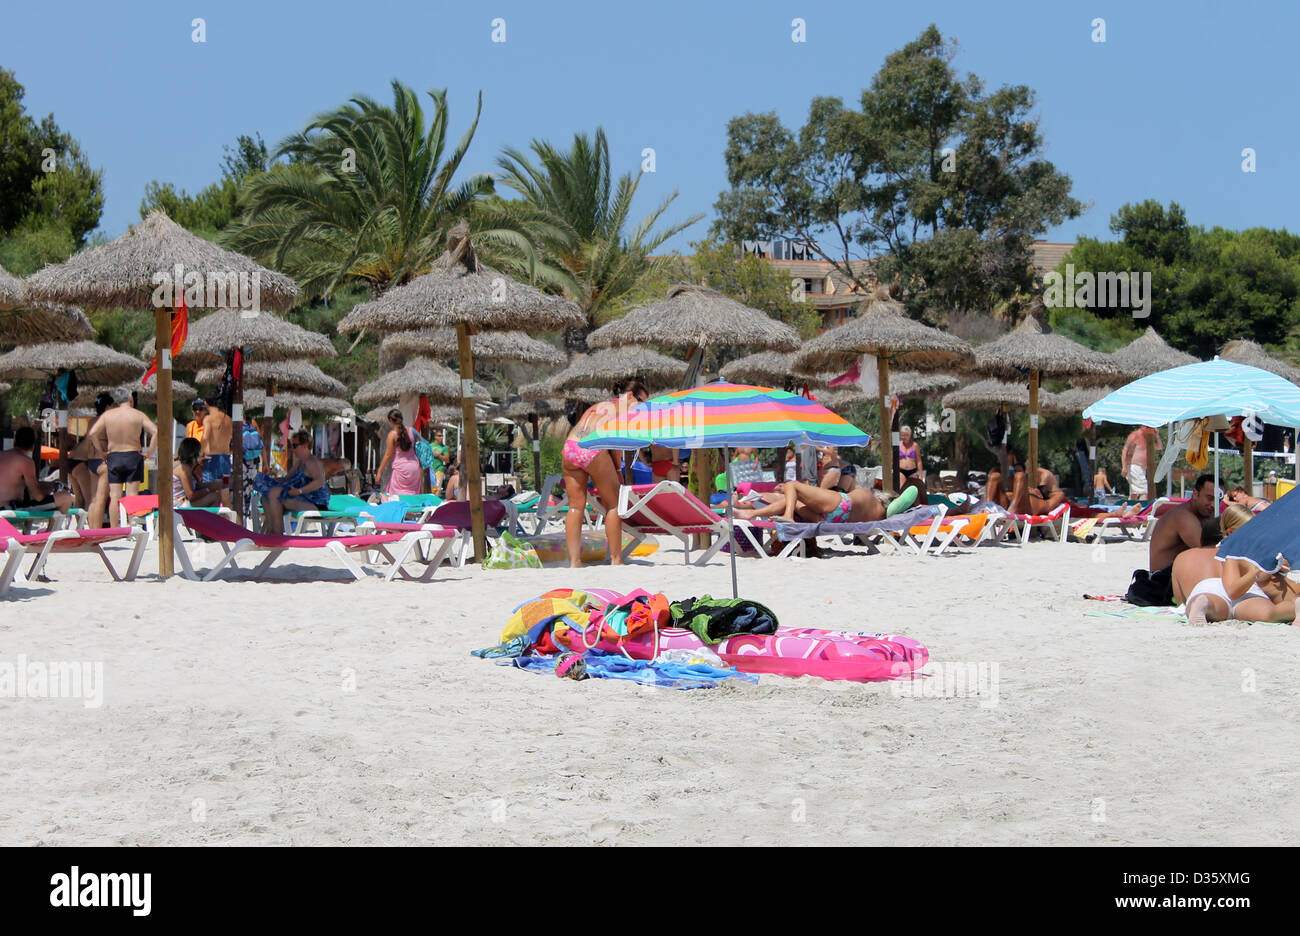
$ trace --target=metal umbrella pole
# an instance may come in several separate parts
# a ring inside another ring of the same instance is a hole
[[[730,476],[729,467],[729,447],[724,445],[723,449],[724,457],[724,476],[727,486],[728,553],[730,557],[731,578],[733,593],[733,599],[738,599],[738,591],[736,565],[736,552],[737,544],[734,525],[733,502],[733,487]]]

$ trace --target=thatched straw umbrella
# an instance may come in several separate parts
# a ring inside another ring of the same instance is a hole
[[[92,384],[115,384],[139,377],[145,366],[142,361],[89,340],[69,343],[51,342],[20,347],[0,356],[0,377],[25,380],[42,381],[65,370],[76,371],[79,380]],[[68,441],[67,432],[67,411],[61,411],[59,417],[60,478],[66,480],[69,469],[67,462]]]
[[[455,372],[432,360],[425,358],[414,358],[402,368],[388,373],[358,389],[354,395],[354,400],[359,407],[388,406],[395,404],[404,396],[426,396],[432,404],[457,404],[462,398],[462,385]],[[475,385],[472,395],[465,399],[485,399],[487,395],[481,386]],[[475,419],[471,415],[470,425]]]
[[[584,355],[576,354],[565,369],[550,378],[549,383],[561,392],[570,387],[609,386],[628,378],[638,377],[649,386],[664,388],[681,381],[687,371],[687,365],[647,348],[631,346],[603,350]]]
[[[808,342],[795,358],[795,366],[799,372],[845,371],[857,364],[864,354],[876,357],[881,442],[882,484],[886,492],[894,489],[894,453],[899,440],[892,434],[889,406],[891,366],[925,372],[965,366],[972,360],[972,351],[967,342],[907,317],[902,304],[891,298],[885,289],[876,289],[858,316]]]
[[[264,407],[269,399],[274,409],[286,410],[296,408],[322,413],[339,414],[351,406],[345,399],[301,392],[279,392],[272,396],[260,389],[250,389],[245,396],[245,400],[248,405],[255,408]]]
[[[927,374],[909,371],[890,374],[890,392],[900,396],[931,396],[951,390],[961,385],[962,380],[952,374],[940,373]],[[876,394],[869,394],[857,385],[838,387],[819,392],[817,396],[818,401],[835,412],[855,406],[877,402]]]
[[[941,403],[946,407],[958,410],[987,409],[996,409],[1002,406],[1028,409],[1030,405],[1030,393],[1028,387],[1024,384],[991,379],[985,379],[968,385],[945,395]],[[1070,406],[1062,399],[1062,395],[1040,390],[1038,400],[1040,413],[1061,413],[1070,412]]]
[[[974,370],[984,375],[1010,381],[1028,380],[1029,394],[1029,441],[1027,463],[1030,479],[1035,478],[1038,466],[1038,439],[1039,387],[1042,378],[1069,378],[1075,386],[1093,386],[1115,381],[1120,375],[1119,369],[1107,355],[1094,351],[1051,331],[1040,317],[1045,318],[1045,310],[1039,297],[1033,310],[1017,328],[994,341],[977,347]]]
[[[554,346],[520,331],[500,331],[472,335],[470,340],[471,354],[476,361],[511,361],[556,366],[562,365],[567,361],[564,353]],[[423,356],[442,360],[456,357],[458,353],[457,334],[453,328],[401,332],[388,335],[381,343],[380,353]]]
[[[590,349],[619,348],[631,345],[649,345],[687,350],[687,357],[698,359],[705,348],[721,346],[734,346],[777,351],[793,351],[799,347],[799,336],[795,330],[764,313],[707,287],[690,284],[677,284],[669,288],[665,298],[631,310],[622,318],[611,322],[592,332],[586,340]]]
[[[36,299],[73,304],[89,309],[126,308],[153,312],[157,346],[168,349],[174,311],[182,297],[189,308],[239,307],[248,313],[287,308],[297,300],[300,291],[291,278],[265,268],[250,259],[191,234],[157,210],[112,243],[80,251],[64,263],[43,268],[25,280],[28,295]],[[170,355],[165,353],[159,360],[158,409],[166,417],[159,420],[159,476],[170,478],[172,463],[172,404]],[[173,523],[171,498],[161,496],[159,520],[159,574],[165,578],[173,573]],[[233,439],[243,440],[237,427]],[[231,473],[240,469],[237,458]]]
[[[591,404],[610,398],[610,387],[567,387],[563,389],[557,386],[556,381],[564,372],[563,371],[544,380],[519,386],[517,393],[523,400],[573,400],[580,403]]]
[[[808,376],[796,374],[794,367],[795,352],[788,353],[769,351],[763,351],[732,361],[720,368],[719,374],[730,383],[767,386],[794,392],[796,387],[807,384],[811,387],[821,389],[829,386],[829,381],[839,375],[830,373]]]
[[[0,266],[0,310],[6,310],[22,308],[25,295],[25,288],[21,280],[8,273],[4,268]]]
[[[263,363],[276,363],[333,357],[337,354],[329,337],[301,327],[269,312],[248,313],[229,309],[220,309],[192,323],[186,344],[174,363],[179,366],[196,368],[205,365],[224,362],[229,351],[238,349]],[[231,418],[233,425],[231,445],[231,490],[242,491],[243,457],[244,387],[250,381],[242,375],[232,386]],[[149,340],[142,351],[144,356],[152,358],[155,346],[154,338]],[[270,427],[267,419],[263,428],[265,453],[269,447]],[[235,498],[237,515],[242,519],[243,498]]]
[[[55,303],[43,302],[32,302],[16,310],[0,311],[0,345],[23,345],[50,342],[73,342],[93,339],[95,332],[93,325],[80,309]]]
[[[585,317],[575,302],[545,294],[481,264],[471,244],[469,224],[462,219],[447,235],[447,251],[434,262],[430,271],[368,303],[358,304],[337,326],[342,335],[367,329],[384,334],[413,330],[456,327],[460,379],[467,388],[474,376],[471,336],[472,332],[522,330],[535,332],[552,331],[583,325]],[[476,431],[467,431],[465,441],[469,493],[476,556],[481,563],[486,554]],[[461,398],[462,416],[465,426],[473,427],[476,416],[472,397],[468,393]]]

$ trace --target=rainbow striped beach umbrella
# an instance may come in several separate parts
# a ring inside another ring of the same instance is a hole
[[[585,448],[633,450],[652,444],[680,449],[783,446],[789,443],[854,447],[868,444],[870,436],[815,401],[799,395],[771,388],[718,382],[652,398],[605,424],[602,428],[579,442]]]
[[[584,448],[633,450],[653,444],[676,449],[723,448],[725,473],[729,479],[729,447],[779,447],[790,443],[854,447],[868,444],[870,436],[810,398],[771,388],[718,382],[652,398],[613,419],[577,443]],[[738,597],[735,562],[737,543],[733,533],[729,548],[733,597]],[[731,497],[727,500],[728,526],[733,524]]]

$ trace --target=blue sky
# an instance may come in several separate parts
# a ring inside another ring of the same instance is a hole
[[[637,168],[644,146],[656,149],[656,171],[642,182],[638,216],[677,189],[669,219],[705,212],[706,218],[666,246],[681,249],[704,234],[725,179],[725,123],[737,114],[775,110],[789,128],[802,126],[811,98],[829,93],[855,102],[889,53],[917,36],[930,21],[959,42],[958,70],[978,74],[990,86],[1025,83],[1035,90],[1047,156],[1074,179],[1073,195],[1091,206],[1084,216],[1047,233],[1047,240],[1071,241],[1080,234],[1107,238],[1110,214],[1125,202],[1149,198],[1182,203],[1193,223],[1231,228],[1293,226],[1300,190],[1294,180],[1300,135],[1295,118],[1297,6],[1278,2],[1086,2],[877,4],[799,0],[735,4],[641,0],[628,3],[528,2],[440,3],[173,1],[168,2],[11,4],[0,15],[0,65],[15,71],[34,115],[51,112],[105,172],[106,205],[100,229],[114,237],[136,220],[145,184],[155,178],[195,191],[218,178],[222,147],[241,133],[260,132],[270,145],[358,91],[387,101],[393,77],[420,89],[448,87],[453,133],[459,137],[483,92],[483,117],[466,165],[473,171],[491,171],[503,145],[525,148],[537,136],[564,144],[575,131],[606,127],[619,173]],[[1244,147],[1257,150],[1257,172],[1240,171]],[[206,19],[206,43],[191,41],[192,18]],[[806,20],[806,43],[791,42],[793,18]],[[1091,21],[1106,19],[1106,43],[1093,43]],[[492,43],[492,20],[506,21],[506,43]]]

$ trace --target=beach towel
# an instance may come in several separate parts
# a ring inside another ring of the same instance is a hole
[[[687,664],[629,659],[623,655],[596,650],[590,650],[581,656],[587,677],[629,680],[643,685],[682,690],[712,688],[727,680],[735,680],[755,685],[759,681],[757,676],[740,672],[734,669],[720,669],[702,664]],[[557,661],[555,656],[528,655],[499,661],[499,665],[508,665],[533,672],[554,674]]]

